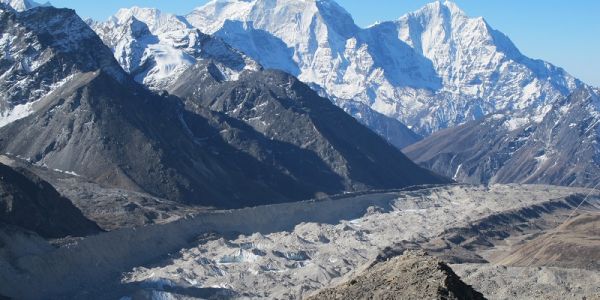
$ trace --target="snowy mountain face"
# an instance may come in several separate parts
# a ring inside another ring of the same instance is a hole
[[[239,40],[236,44],[245,43],[244,52],[246,56],[230,48],[219,38],[214,38],[204,34],[190,24],[185,18],[161,12],[155,9],[133,7],[129,9],[122,9],[106,22],[88,22],[103,40],[115,53],[115,57],[126,71],[133,75],[137,81],[155,90],[166,89],[188,68],[198,60],[208,59],[216,63],[225,80],[236,80],[242,70],[256,70],[261,68],[255,60],[275,69],[285,70],[292,74],[299,74],[299,70],[292,58],[293,52],[281,41],[275,38],[269,32],[253,31],[239,31],[236,23],[229,23],[222,29],[221,34],[226,35],[228,39]],[[344,110],[358,117],[361,122],[371,128],[400,149],[419,140],[422,137],[416,134],[399,121],[374,111],[367,105],[352,101],[337,101]],[[316,90],[323,91],[320,87],[315,86]],[[335,100],[332,96],[325,93],[323,94]],[[300,34],[299,29],[294,32]]]
[[[420,142],[405,148],[407,155],[420,164],[458,181],[476,184],[487,183],[527,183],[575,186],[592,186],[600,182],[600,99],[598,92],[590,88],[581,88],[568,97],[563,98],[553,104],[548,112],[539,122],[528,122],[525,118],[512,116],[507,111],[494,114],[458,127],[441,131]]]
[[[451,2],[434,2],[415,12],[406,15],[395,21],[380,23],[364,29],[358,27],[347,12],[332,0],[214,0],[185,16],[189,23],[203,31],[217,36],[254,58],[265,67],[281,69],[297,76],[303,81],[320,87],[338,103],[344,101],[346,106],[359,102],[386,116],[402,121],[419,134],[428,135],[441,129],[454,126],[505,109],[527,109],[539,119],[549,110],[545,106],[567,95],[582,84],[564,71],[545,62],[530,59],[521,54],[508,38],[488,25],[483,18],[470,18]]]
[[[258,64],[244,55],[228,46],[219,39],[212,38],[189,25],[183,18],[170,14],[163,13],[155,9],[133,7],[129,9],[122,9],[114,16],[105,22],[88,22],[114,53],[115,58],[127,72],[134,76],[135,80],[153,89],[166,89],[184,71],[200,59],[208,59],[216,61],[224,78],[228,80],[236,79],[242,71],[249,69],[254,70],[261,68]]]
[[[50,6],[50,4],[48,3],[42,5],[34,1],[28,0],[0,0],[0,3],[8,5],[10,7],[15,10],[20,12],[23,11],[36,7],[43,6]]]
[[[0,127],[31,114],[38,100],[68,81],[76,74],[93,70],[102,69],[122,81],[126,75],[102,44],[98,42],[95,34],[73,11],[50,8],[25,10],[19,13],[7,6],[0,4],[0,25],[2,32],[0,39],[0,48],[2,52],[0,59]],[[98,49],[93,52],[88,49]]]
[[[395,148],[294,77],[281,71],[243,70],[237,80],[228,80],[223,68],[230,58],[244,58],[215,38],[201,44],[200,52],[223,48],[232,52],[212,52],[210,59],[201,59],[183,73],[177,83],[178,93],[155,93],[137,82],[121,68],[113,53],[87,24],[71,10],[46,7],[19,12],[3,6],[0,12],[0,34],[4,51],[0,65],[2,102],[10,113],[19,105],[32,105],[26,114],[0,128],[0,153],[40,168],[74,174],[103,186],[147,193],[156,197],[203,206],[231,208],[309,199],[318,195],[370,190],[390,189],[425,184],[448,183],[448,180],[418,166]],[[155,27],[133,22],[125,29],[146,34]],[[214,106],[200,105],[211,100],[223,105]]]

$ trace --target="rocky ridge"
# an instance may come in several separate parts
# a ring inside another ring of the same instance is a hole
[[[462,281],[447,264],[420,251],[406,251],[403,255],[375,264],[356,277],[345,283],[336,287],[324,289],[312,296],[306,298],[307,300],[348,299],[466,299],[486,299],[483,295]]]
[[[464,125],[442,131],[416,144],[407,147],[404,152],[421,165],[461,182],[474,183],[537,183],[594,187],[600,180],[600,149],[598,145],[600,141],[600,99],[596,90],[589,88],[582,88],[571,95],[555,102],[543,119],[536,123],[530,123],[525,119],[515,118],[512,112],[504,111]],[[519,126],[520,122],[526,126]]]

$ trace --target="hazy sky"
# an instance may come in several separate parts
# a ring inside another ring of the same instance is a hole
[[[600,1],[596,0],[457,0],[455,1],[469,16],[483,16],[492,26],[508,35],[524,54],[533,58],[541,58],[563,68],[585,82],[600,87]],[[185,14],[207,2],[206,0],[103,0],[99,1],[77,0],[50,0],[54,6],[74,8],[83,18],[106,19],[121,7],[139,6],[144,7],[155,7],[167,12]],[[336,0],[339,4],[347,9],[354,17],[357,24],[364,27],[379,21],[396,19],[406,13],[419,8],[432,0]]]

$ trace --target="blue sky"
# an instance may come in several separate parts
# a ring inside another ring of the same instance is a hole
[[[483,16],[492,26],[508,35],[524,54],[533,58],[541,58],[563,68],[585,82],[600,87],[600,1],[594,0],[454,0],[469,16]],[[98,1],[76,0],[51,0],[52,4],[58,7],[67,7],[75,9],[83,18],[106,19],[121,7],[137,6],[146,7],[155,7],[167,12],[184,14],[207,2],[206,0],[104,0]],[[354,17],[357,24],[367,26],[377,21],[396,19],[407,12],[413,11],[433,0],[336,0],[339,4],[347,9]]]

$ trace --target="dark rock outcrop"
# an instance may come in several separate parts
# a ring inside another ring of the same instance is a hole
[[[44,238],[60,238],[68,236],[84,236],[97,233],[102,231],[95,223],[85,218],[81,211],[74,206],[69,199],[62,197],[52,186],[35,175],[23,169],[15,170],[0,163],[0,224],[16,226],[35,232]]]
[[[420,251],[407,251],[404,255],[375,264],[353,279],[337,287],[325,289],[309,298],[309,300],[358,299],[485,299],[483,295],[462,281],[447,264],[427,255]]]

